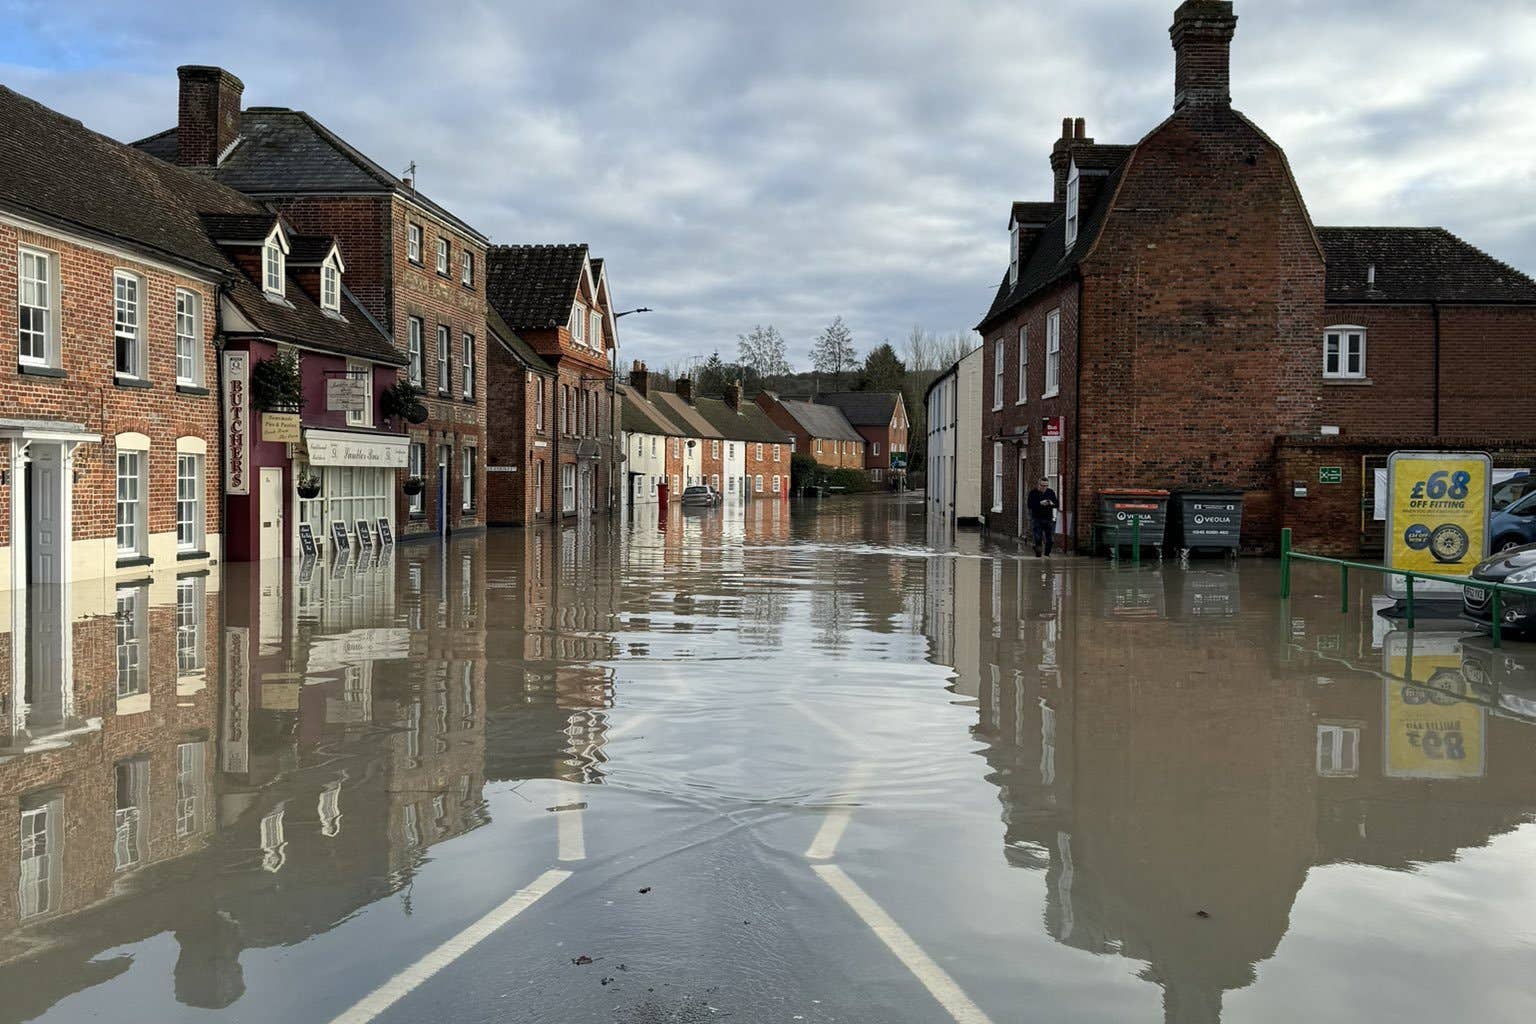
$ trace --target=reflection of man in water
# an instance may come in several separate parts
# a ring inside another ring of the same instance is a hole
[[[219,911],[209,915],[199,915],[193,923],[175,932],[181,949],[174,971],[174,984],[177,1001],[184,1005],[206,1009],[220,1009],[230,1006],[244,994],[243,972],[239,959],[243,947],[239,925],[225,912]]]
[[[1059,504],[1058,499],[1047,478],[1042,477],[1028,494],[1027,503],[1031,525],[1034,552],[1037,557],[1042,555],[1042,541],[1045,555],[1051,555],[1053,543],[1055,511]]]

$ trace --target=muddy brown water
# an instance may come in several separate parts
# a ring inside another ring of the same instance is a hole
[[[916,501],[846,498],[806,506],[676,511],[668,520],[500,532],[408,545],[349,564],[228,566],[205,576],[84,584],[11,602],[0,626],[0,1020],[835,1022],[1532,1020],[1536,938],[1536,645],[1491,646],[1450,618],[1405,633],[1374,613],[1370,581],[1356,580],[1344,614],[1333,573],[1304,569],[1283,603],[1274,562],[1113,565],[1098,559],[1036,558],[972,534],[931,531]]]

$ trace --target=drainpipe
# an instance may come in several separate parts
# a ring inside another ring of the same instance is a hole
[[[1432,421],[1432,435],[1438,438],[1440,431],[1440,398],[1441,328],[1440,307],[1438,301],[1431,301],[1433,328],[1432,370],[1433,374],[1432,391],[1433,400]]]
[[[1074,476],[1073,483],[1073,515],[1079,518],[1074,520],[1074,533],[1071,539],[1074,553],[1078,550],[1077,537],[1082,511],[1079,503],[1081,451],[1081,426],[1082,330],[1083,286],[1080,273],[1077,277],[1076,344],[1074,358],[1075,366],[1074,409],[1072,426]]]

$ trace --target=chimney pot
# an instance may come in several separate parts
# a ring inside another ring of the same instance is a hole
[[[1170,35],[1176,55],[1175,82],[1175,110],[1188,106],[1230,106],[1230,46],[1237,20],[1231,0],[1184,0],[1175,13]]]
[[[1073,130],[1073,121],[1071,117],[1064,117],[1062,120],[1062,132],[1060,138],[1064,140],[1071,138]]]
[[[213,167],[239,135],[244,84],[237,77],[221,68],[210,66],[184,65],[177,68],[179,82],[176,162],[182,166]]]
[[[636,361],[631,369],[630,380],[631,387],[644,398],[648,398],[648,390],[649,376],[643,363]]]
[[[1076,140],[1083,140],[1086,136],[1086,124],[1084,118],[1078,116],[1073,123],[1073,138]]]

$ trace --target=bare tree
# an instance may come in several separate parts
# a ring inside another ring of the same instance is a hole
[[[772,324],[766,326],[756,325],[749,333],[738,336],[738,356],[740,364],[764,382],[791,374],[791,368],[787,360],[785,340]]]
[[[908,334],[905,345],[906,353],[905,366],[911,371],[920,372],[939,369],[935,364],[933,336],[924,331],[920,324],[914,324]]]
[[[817,373],[831,376],[840,382],[844,374],[856,368],[857,360],[851,331],[844,322],[841,316],[837,316],[815,339],[811,348],[811,360]]]

